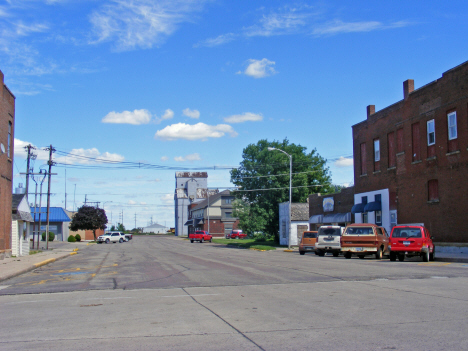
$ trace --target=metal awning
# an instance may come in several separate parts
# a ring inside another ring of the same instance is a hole
[[[351,212],[347,212],[349,213],[344,213],[328,214],[323,217],[323,222],[321,223],[344,223],[351,222]]]
[[[314,215],[309,218],[309,223],[315,224],[322,223],[323,223],[323,215],[321,214],[317,215]]]
[[[381,201],[373,201],[375,202],[371,202],[365,205],[364,210],[364,212],[381,211]]]
[[[352,208],[351,213],[355,214],[356,213],[360,213],[365,212],[364,209],[366,205],[365,203],[358,203],[360,204],[355,204]]]
[[[184,225],[193,225],[193,219],[191,219],[187,221]]]

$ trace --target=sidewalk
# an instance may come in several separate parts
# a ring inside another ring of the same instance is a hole
[[[25,256],[5,258],[0,261],[0,282],[4,281],[35,269],[41,266],[57,261],[75,254],[82,248],[86,247],[87,243],[85,242],[77,242],[73,243],[65,242],[49,242],[49,250],[44,250],[41,252],[36,254]],[[46,242],[40,242],[39,250],[46,246]]]

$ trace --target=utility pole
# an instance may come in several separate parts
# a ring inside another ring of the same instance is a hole
[[[27,157],[27,162],[26,181],[26,187],[25,191],[27,196],[29,193],[29,184],[30,166],[30,159],[36,159],[37,154],[36,156],[35,154],[31,152],[31,150],[35,150],[36,148],[30,144],[29,144],[24,148],[27,149],[28,154]]]
[[[50,147],[45,149],[50,152],[49,153],[49,158],[48,163],[49,167],[48,176],[48,183],[47,204],[47,216],[46,237],[46,247],[48,251],[49,235],[49,229],[50,209],[50,200],[51,180],[51,171],[53,163],[52,158],[52,153],[56,151],[51,144]]]

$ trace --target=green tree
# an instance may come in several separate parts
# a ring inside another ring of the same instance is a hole
[[[125,227],[122,223],[118,223],[117,228],[116,230],[121,232],[125,232],[126,231]]]
[[[105,230],[108,220],[104,209],[102,209],[90,206],[85,205],[80,207],[77,212],[73,217],[69,227],[72,231],[81,230],[93,230],[94,239],[96,242],[96,230],[99,229]]]
[[[252,236],[257,232],[263,232],[267,223],[267,218],[269,217],[265,210],[256,204],[251,204],[245,201],[240,199],[236,199],[233,203],[233,216],[239,219],[239,226],[244,232],[250,236]]]
[[[326,160],[319,155],[315,149],[308,153],[306,147],[294,144],[285,139],[281,142],[262,139],[256,144],[251,144],[244,148],[242,156],[243,160],[239,168],[231,170],[231,182],[242,189],[236,192],[236,197],[242,199],[250,205],[250,211],[254,210],[265,218],[266,222],[264,228],[266,232],[272,235],[279,241],[279,203],[289,201],[289,172],[290,168],[289,159],[284,153],[277,151],[269,151],[268,146],[280,149],[292,156],[292,202],[305,203],[310,193],[330,193],[334,191],[331,181],[331,175],[326,165]]]

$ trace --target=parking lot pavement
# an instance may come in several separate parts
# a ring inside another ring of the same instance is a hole
[[[40,252],[31,255],[5,258],[0,261],[0,282],[17,276],[35,269],[43,265],[48,264],[76,254],[79,249],[87,246],[88,242],[77,242],[73,243],[65,242],[49,242],[49,250],[45,250],[46,244],[45,242],[41,242],[39,248]]]

